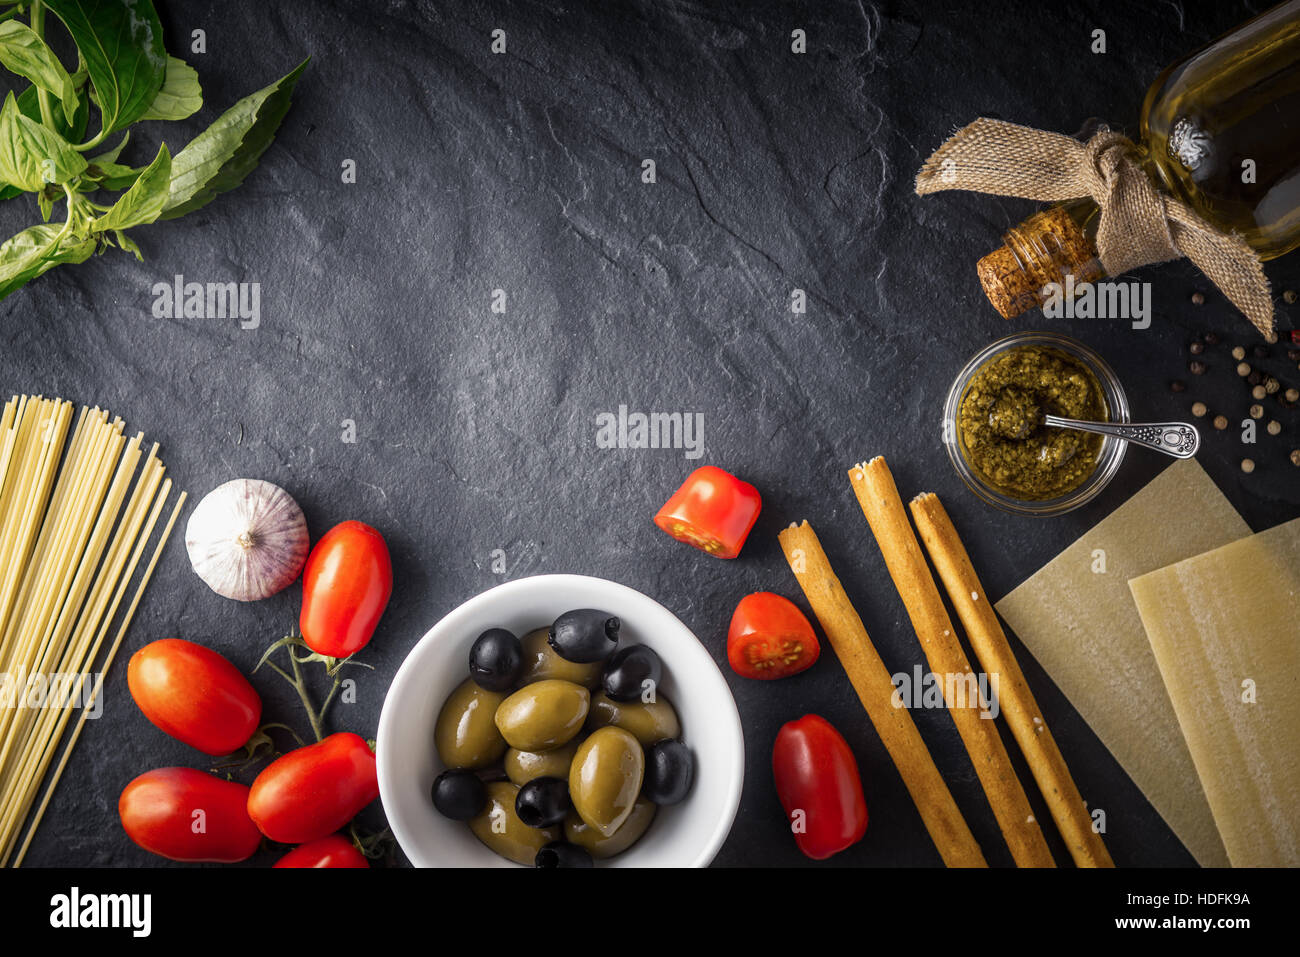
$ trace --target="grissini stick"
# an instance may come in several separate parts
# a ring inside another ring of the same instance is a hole
[[[987,867],[985,859],[930,755],[907,709],[893,706],[895,688],[860,619],[834,573],[813,529],[807,523],[782,530],[778,536],[789,564],[864,707],[871,722],[899,772],[946,867]]]
[[[932,493],[923,493],[912,500],[909,506],[921,539],[959,617],[975,653],[986,673],[999,675],[999,701],[1001,709],[1078,867],[1114,867],[1100,834],[1094,829],[1091,817],[1018,664],[994,610],[956,530],[938,497]]]
[[[975,677],[945,609],[883,456],[848,470],[853,489],[882,552],[890,575],[902,598],[932,672],[941,679],[945,701],[1014,860],[1018,867],[1055,867],[1054,860],[997,729],[976,694],[956,695],[957,686],[968,689],[976,687]]]

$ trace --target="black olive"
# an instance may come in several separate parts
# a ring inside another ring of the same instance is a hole
[[[552,777],[538,777],[527,782],[519,789],[515,804],[516,814],[525,825],[536,828],[544,828],[556,825],[563,821],[570,807],[568,784],[565,779]]]
[[[521,673],[524,663],[521,643],[514,634],[504,629],[495,628],[483,632],[475,641],[469,653],[469,674],[476,684],[489,691],[505,691],[513,686]]]
[[[566,612],[556,619],[548,634],[548,643],[558,655],[568,661],[579,663],[589,663],[605,660],[615,649],[619,639],[620,620],[606,612],[595,609],[579,609]]]
[[[662,677],[662,666],[658,655],[646,645],[633,645],[618,649],[609,660],[602,677],[603,690],[610,699],[622,702],[631,702],[641,697],[647,686],[647,681],[652,690],[656,689]]]
[[[647,751],[641,796],[657,805],[663,806],[677,804],[685,798],[690,789],[693,778],[694,762],[691,751],[679,740],[668,738],[656,742]]]
[[[553,841],[542,847],[538,852],[535,859],[535,868],[589,868],[593,866],[592,859],[586,850],[578,846],[560,841]]]
[[[432,800],[436,809],[444,816],[454,820],[465,821],[477,816],[483,809],[487,802],[487,791],[483,782],[472,770],[455,769],[445,771],[436,778],[432,787]]]

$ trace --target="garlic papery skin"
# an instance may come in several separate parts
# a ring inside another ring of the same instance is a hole
[[[190,515],[186,531],[186,545],[193,571],[217,594],[239,601],[256,601],[270,596],[289,586],[300,575],[309,551],[309,537],[304,515],[295,500],[283,489],[269,482],[253,479],[237,479],[222,484],[205,496]]]

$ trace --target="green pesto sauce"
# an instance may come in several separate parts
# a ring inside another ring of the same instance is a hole
[[[988,484],[1007,496],[1024,500],[1042,500],[1058,497],[1080,486],[1094,472],[1102,442],[1102,436],[1041,425],[1042,414],[1104,422],[1108,417],[1104,394],[1097,378],[1080,360],[1053,348],[1025,345],[1008,350],[983,364],[971,379],[958,410],[958,432],[969,466]]]

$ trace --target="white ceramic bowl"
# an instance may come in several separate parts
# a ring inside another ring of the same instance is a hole
[[[544,575],[508,582],[476,596],[446,615],[416,644],[399,669],[384,702],[377,735],[377,768],[382,804],[397,840],[413,865],[427,867],[516,866],[492,853],[474,837],[465,823],[443,818],[432,806],[429,789],[442,768],[432,740],[436,716],[449,693],[467,677],[468,651],[477,636],[491,627],[503,627],[520,635],[547,625],[566,610],[588,607],[607,611],[621,618],[620,645],[646,643],[661,656],[665,673],[661,688],[678,712],[685,742],[693,752],[697,770],[691,792],[683,803],[660,809],[649,830],[631,849],[601,865],[631,867],[705,867],[712,861],[730,831],[739,803],[743,781],[744,745],[739,715],[725,679],[693,633],[663,606],[629,587],[601,579],[571,575]]]

